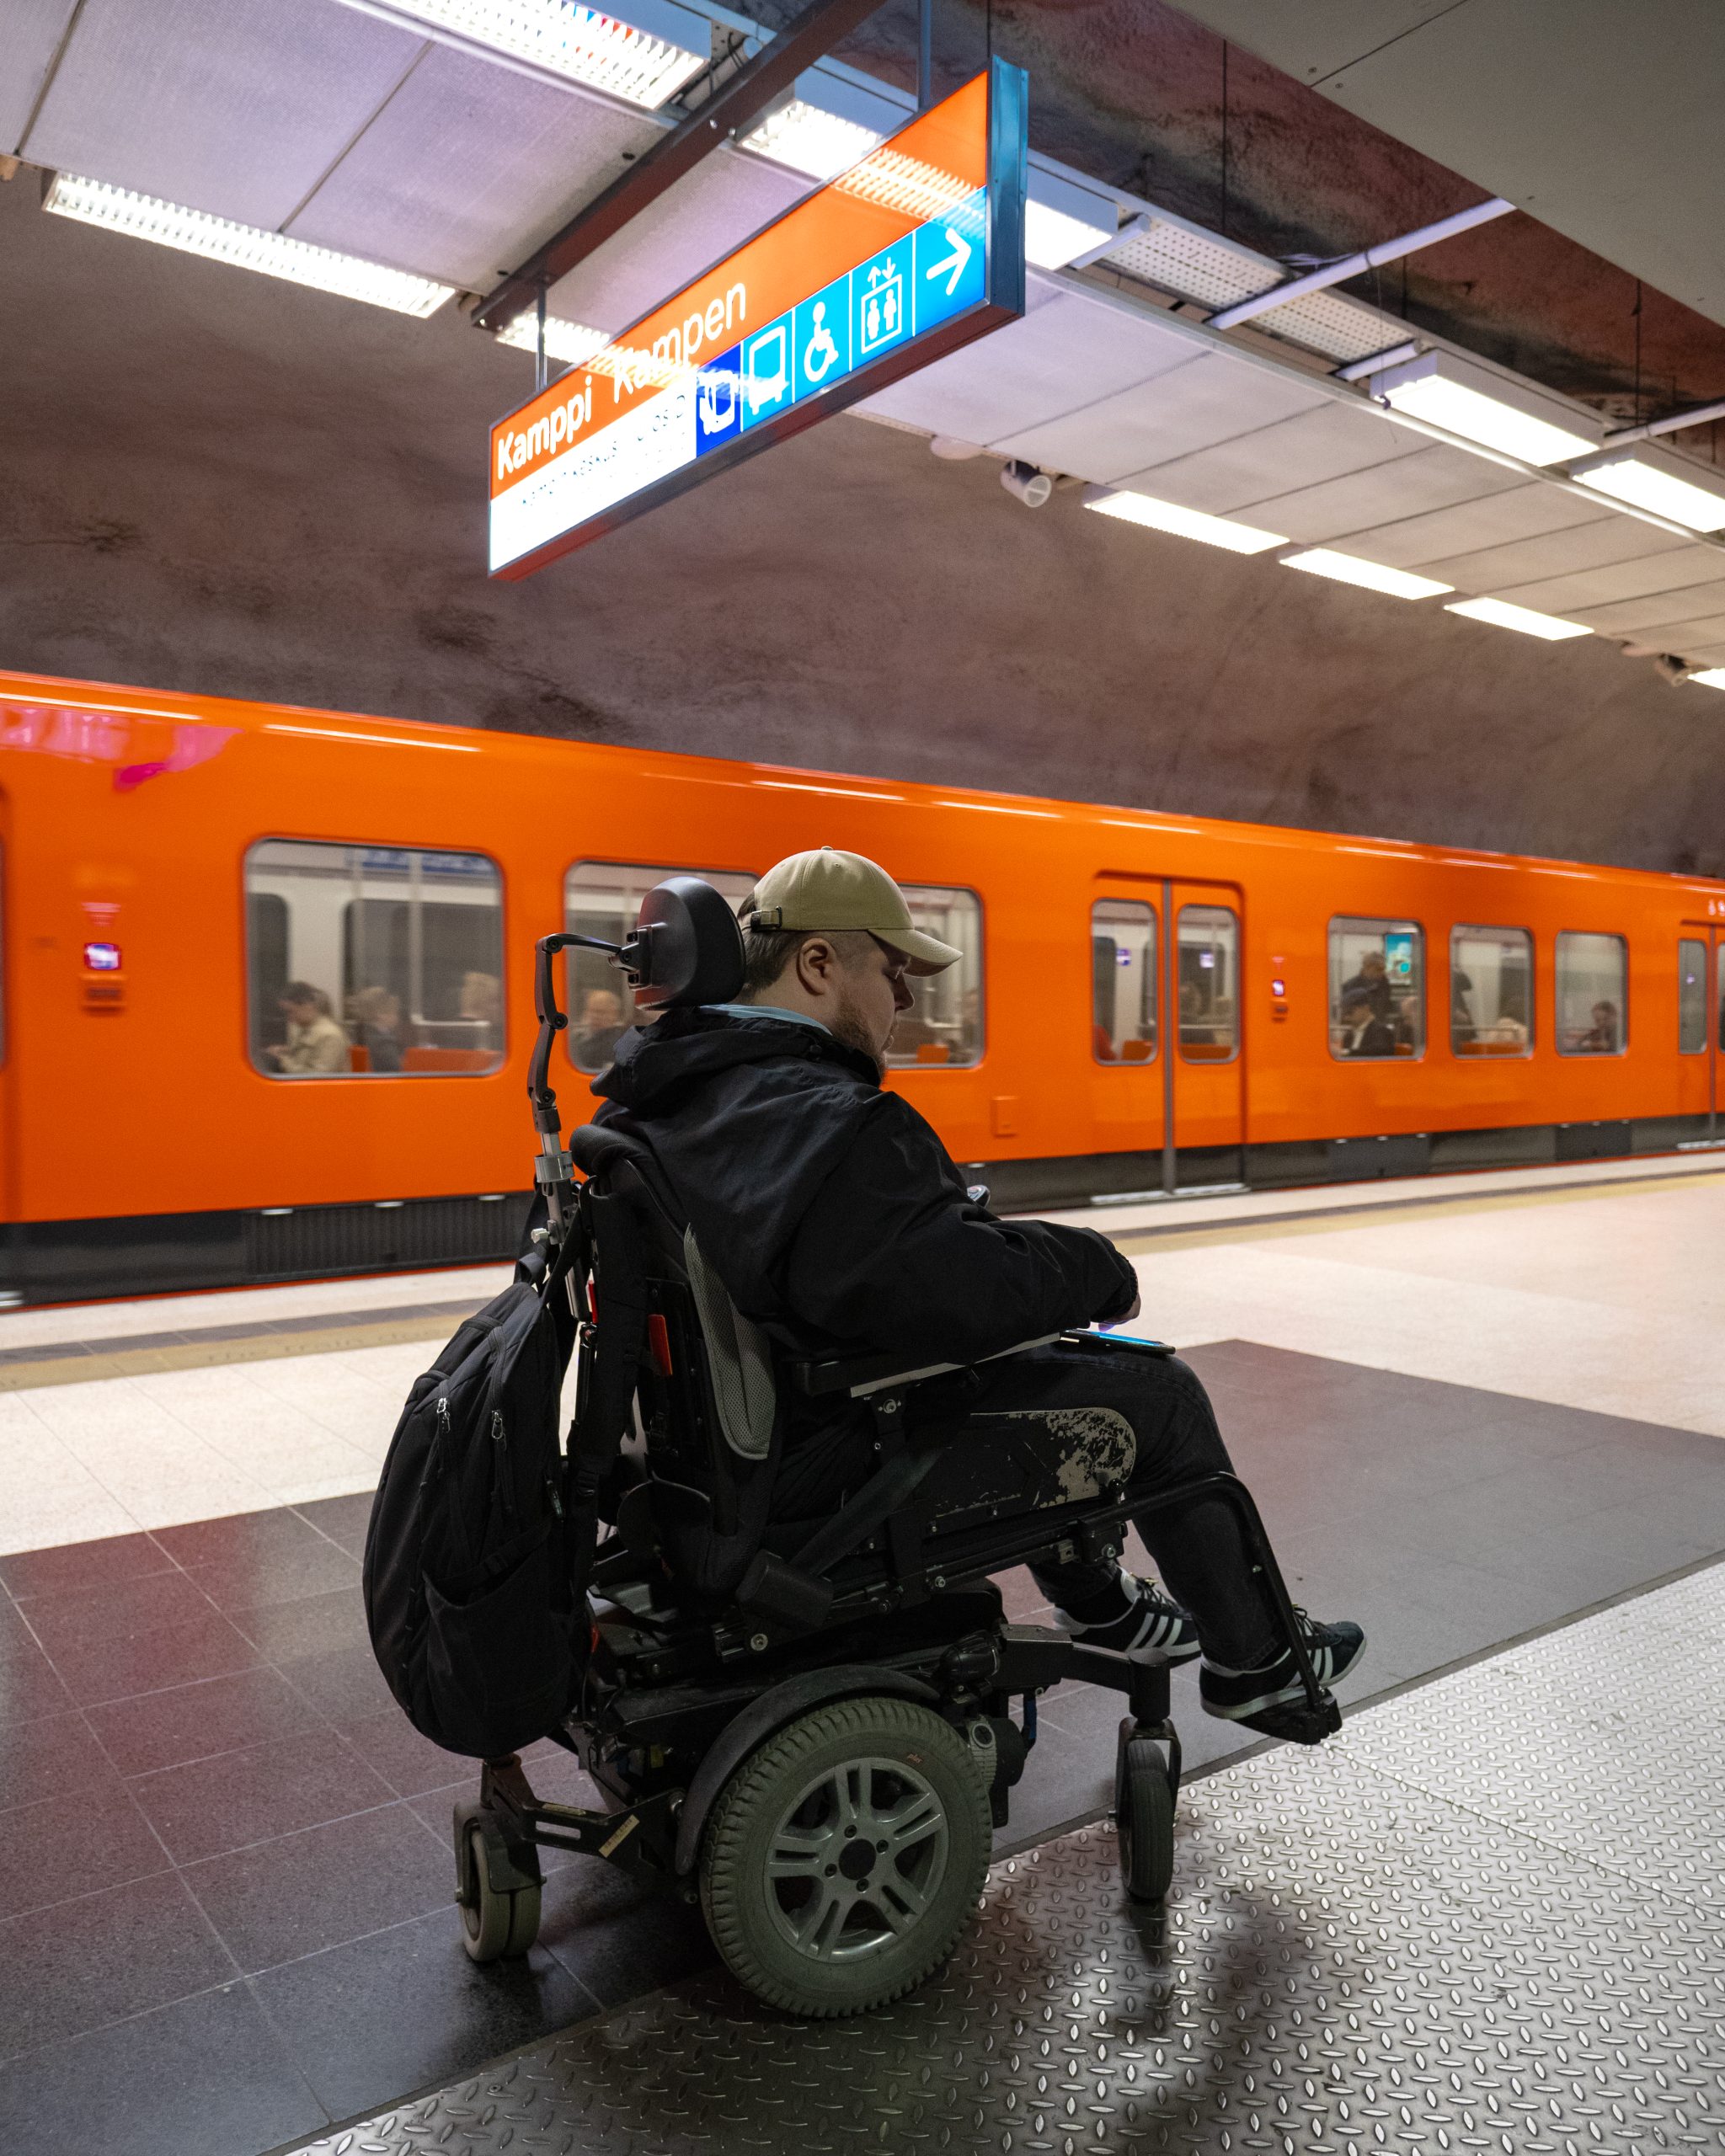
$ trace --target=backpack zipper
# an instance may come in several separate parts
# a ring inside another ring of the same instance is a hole
[[[494,1407],[491,1417],[490,1434],[493,1443],[500,1449],[494,1479],[494,1485],[500,1495],[503,1510],[512,1525],[515,1520],[515,1510],[511,1471],[507,1456],[508,1432],[499,1408]]]

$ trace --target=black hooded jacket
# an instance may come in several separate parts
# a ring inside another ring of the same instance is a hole
[[[699,1008],[667,1013],[649,1029],[628,1033],[592,1090],[608,1102],[595,1119],[617,1123],[649,1142],[682,1204],[702,1250],[740,1309],[794,1353],[893,1353],[907,1364],[975,1361],[1024,1341],[1124,1313],[1137,1292],[1132,1267],[1094,1230],[999,1219],[967,1197],[965,1182],[929,1123],[900,1097],[884,1090],[868,1059],[813,1025]]]

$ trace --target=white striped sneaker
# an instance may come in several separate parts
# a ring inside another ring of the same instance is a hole
[[[1204,1660],[1199,1676],[1202,1704],[1210,1715],[1257,1726],[1257,1716],[1274,1716],[1274,1709],[1305,1700],[1304,1689],[1291,1649],[1284,1649],[1266,1663],[1253,1670],[1235,1671]],[[1318,1684],[1327,1689],[1355,1665],[1366,1643],[1362,1629],[1348,1621],[1327,1625],[1311,1620],[1302,1609],[1295,1611]],[[1277,1727],[1266,1730],[1268,1734],[1284,1733]]]
[[[1188,1614],[1167,1598],[1154,1583],[1138,1576],[1122,1573],[1122,1582],[1135,1590],[1135,1602],[1121,1617],[1103,1622],[1086,1625],[1058,1608],[1054,1613],[1063,1628],[1078,1642],[1125,1653],[1129,1658],[1144,1658],[1154,1653],[1173,1663],[1188,1660],[1199,1653],[1200,1644],[1195,1624]]]

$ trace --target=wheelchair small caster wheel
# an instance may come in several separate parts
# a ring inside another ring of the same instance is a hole
[[[457,1860],[461,1883],[457,1896],[465,1951],[474,1962],[483,1964],[526,1954],[537,1936],[541,1917],[541,1886],[531,1881],[508,1891],[499,1891],[491,1885],[483,1827],[478,1819],[470,1819],[458,1825]]]
[[[1172,1881],[1174,1850],[1174,1801],[1167,1763],[1159,1743],[1127,1721],[1121,1725],[1117,1761],[1114,1816],[1117,1828],[1119,1863],[1127,1897],[1135,1903],[1159,1905],[1165,1902]]]

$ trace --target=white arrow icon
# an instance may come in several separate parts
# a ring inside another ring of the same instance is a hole
[[[947,286],[947,296],[952,296],[955,293],[958,282],[967,267],[972,250],[971,244],[962,234],[949,227],[945,228],[945,237],[953,250],[951,253],[929,266],[925,274],[928,280],[935,280],[948,271],[951,272]]]

